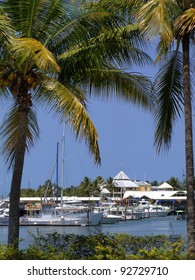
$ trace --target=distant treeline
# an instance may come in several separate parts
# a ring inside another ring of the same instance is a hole
[[[60,196],[62,191],[63,191],[63,196],[76,196],[80,197],[93,196],[100,196],[101,188],[102,187],[106,188],[111,192],[116,191],[116,187],[113,184],[113,178],[111,177],[106,180],[103,177],[99,176],[94,180],[89,179],[91,178],[86,177],[82,180],[79,186],[75,186],[65,187],[63,189],[59,186],[58,186],[50,180],[47,180],[44,184],[39,186],[35,189],[30,187],[21,189],[21,197],[42,197],[46,196],[49,197]],[[174,190],[185,190],[186,188],[185,184],[185,180],[182,181],[175,177],[171,177],[168,181],[167,179],[166,182],[173,186]],[[159,186],[159,185],[164,182],[159,182],[155,180],[151,182],[147,181],[151,186]]]

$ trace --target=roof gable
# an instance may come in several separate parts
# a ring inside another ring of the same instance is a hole
[[[128,176],[122,171],[121,171],[112,179],[117,180],[130,180]]]

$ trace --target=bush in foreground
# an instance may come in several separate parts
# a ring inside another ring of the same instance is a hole
[[[33,244],[29,245],[26,249],[22,249],[18,251],[13,251],[13,249],[4,244],[0,246],[0,260],[11,260],[15,259],[24,260],[123,260],[127,259],[136,260],[181,260],[186,259],[186,245],[184,240],[179,236],[170,236],[168,237],[164,235],[152,236],[134,236],[126,234],[105,234],[99,233],[95,235],[89,235],[87,236],[83,235],[67,234],[63,235],[56,232],[52,234],[33,236],[34,240]]]

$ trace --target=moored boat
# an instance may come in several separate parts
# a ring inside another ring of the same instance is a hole
[[[150,202],[145,200],[141,200],[138,204],[137,208],[140,209],[144,209],[144,214],[145,218],[152,217],[156,217],[154,216],[160,217],[164,217],[171,213],[171,208],[167,206],[165,206],[158,204],[158,200],[155,204],[150,203]]]
[[[9,220],[9,208],[4,208],[0,209],[0,225],[8,224]]]
[[[164,217],[168,215],[171,211],[171,208],[167,206],[157,205],[158,204],[154,205],[150,205],[149,209],[145,209],[145,216],[152,217],[156,216],[159,217]]]
[[[123,216],[122,215],[118,215],[114,214],[104,213],[103,218],[101,222],[103,224],[113,224],[123,220]]]
[[[99,206],[94,207],[94,212],[97,213],[103,213],[103,218],[101,222],[103,224],[113,224],[117,222],[122,221],[124,216],[123,217],[123,213],[119,213],[115,211],[114,212],[111,210],[115,209],[116,205],[117,204],[111,201],[106,201],[108,202],[100,202]]]
[[[27,215],[26,215],[20,218],[20,225],[61,225],[61,226],[65,225],[74,226],[72,225],[79,226],[84,226],[89,225],[93,226],[98,225],[101,223],[103,216],[103,212],[95,213],[92,211],[87,207],[83,206],[63,205],[64,206],[43,205],[41,211],[40,210],[38,214],[33,215],[31,211],[31,216]]]

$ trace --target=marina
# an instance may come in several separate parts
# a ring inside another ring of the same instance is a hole
[[[112,224],[121,221],[132,220],[136,220],[154,217],[163,217],[171,214],[172,209],[168,206],[163,206],[157,202],[153,204],[147,200],[143,199],[137,203],[133,203],[133,205],[130,205],[114,202],[112,200],[100,201],[94,205],[83,203],[79,201],[74,201],[64,202],[58,203],[54,201],[50,201],[41,203],[29,203],[25,204],[24,210],[22,215],[20,215],[19,221],[20,225],[24,225],[29,226],[33,225],[48,226],[52,225],[59,226],[96,226],[102,224]],[[0,220],[0,226],[9,224],[9,205],[5,208],[1,207]],[[185,218],[185,213],[183,217]]]
[[[33,235],[43,234],[44,235],[56,232],[62,234],[80,234],[85,235],[101,233],[121,233],[140,236],[147,235],[180,235],[185,239],[187,230],[186,225],[185,213],[186,191],[177,190],[174,191],[171,186],[165,183],[161,185],[158,189],[152,189],[150,185],[143,182],[132,182],[122,171],[114,177],[113,183],[116,187],[112,193],[104,186],[100,186],[100,197],[93,196],[85,197],[64,197],[62,194],[59,200],[54,197],[48,197],[45,192],[44,197],[20,197],[20,240],[21,238],[20,246],[24,247],[33,242]],[[0,243],[6,243],[7,241],[9,218],[9,198],[1,201],[0,226]]]
[[[20,225],[59,225],[69,226],[74,225],[88,225],[111,224],[119,221],[134,220],[155,217],[163,217],[172,214],[176,214],[176,211],[184,211],[181,219],[185,218],[186,191],[177,190],[173,190],[173,187],[165,182],[159,186],[154,188],[149,183],[141,181],[131,181],[127,175],[121,170],[113,179],[113,190],[109,191],[104,184],[98,186],[99,190],[99,196],[96,197],[91,195],[87,197],[74,196],[63,196],[63,189],[62,187],[60,197],[52,192],[48,195],[48,190],[53,191],[49,183],[48,183],[43,197],[20,197],[20,205],[19,209],[20,221]],[[0,225],[8,225],[9,221],[9,197],[8,197],[0,201]]]

